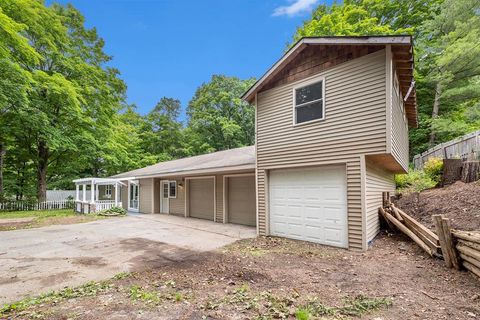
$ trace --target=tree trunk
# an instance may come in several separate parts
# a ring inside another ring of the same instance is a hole
[[[3,176],[4,164],[4,160],[6,152],[6,147],[4,143],[2,142],[0,142],[0,199],[2,199],[4,195],[4,180]]]
[[[38,154],[37,178],[37,197],[39,202],[46,201],[47,179],[47,171],[49,155],[49,151],[45,141],[41,140],[38,144],[37,148]]]
[[[436,85],[434,102],[433,106],[432,115],[432,121],[438,117],[440,105],[440,97],[442,89],[441,84],[439,81]],[[436,135],[434,130],[435,129],[431,128],[430,137],[429,143],[431,147],[434,146],[435,142]]]

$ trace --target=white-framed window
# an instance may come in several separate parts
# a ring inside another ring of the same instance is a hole
[[[325,80],[323,77],[322,79],[312,83],[311,83],[293,88],[294,121],[294,125],[299,124],[306,123],[319,120],[323,120],[325,117],[325,103],[324,105],[325,97]]]
[[[107,198],[111,198],[112,192],[112,185],[106,185],[105,188],[105,197]]]
[[[169,198],[176,198],[177,196],[177,181],[169,181]]]

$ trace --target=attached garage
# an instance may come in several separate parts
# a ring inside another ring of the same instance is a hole
[[[214,221],[215,209],[215,183],[213,177],[209,177],[205,178],[188,178],[188,212],[190,217],[203,219],[210,220]]]
[[[224,196],[226,200],[225,211],[226,209],[226,221],[230,223],[251,226],[256,226],[256,211],[255,178],[253,174],[251,175],[225,176],[225,192]]]
[[[272,235],[314,242],[339,247],[348,247],[347,216],[347,191],[346,170],[345,166],[326,166],[312,168],[276,170],[269,171],[269,204],[270,234]]]

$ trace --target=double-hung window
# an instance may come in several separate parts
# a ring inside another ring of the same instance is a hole
[[[324,79],[317,82],[300,87],[294,88],[294,124],[299,124],[309,122],[311,121],[324,119],[325,115],[324,100]]]

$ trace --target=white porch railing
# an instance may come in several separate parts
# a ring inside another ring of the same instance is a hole
[[[100,211],[109,209],[115,207],[115,206],[120,207],[121,207],[121,202],[117,203],[117,205],[115,205],[115,201],[109,200],[99,200],[95,202],[96,209],[97,212]]]

